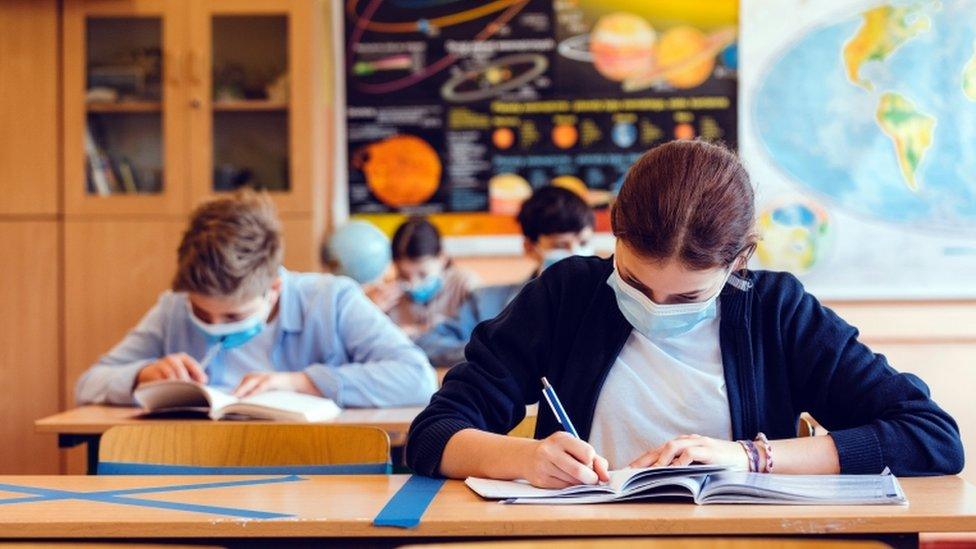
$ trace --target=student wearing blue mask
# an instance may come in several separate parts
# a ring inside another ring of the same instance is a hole
[[[456,316],[460,306],[478,284],[477,277],[472,273],[455,265],[443,251],[441,237],[437,229],[426,217],[411,217],[401,225],[394,234],[391,244],[393,262],[397,278],[393,281],[372,285],[366,293],[411,338],[416,338],[438,323]]]
[[[522,205],[517,217],[523,236],[524,254],[534,262],[534,269],[529,279],[512,284],[481,287],[473,291],[460,308],[456,317],[447,320],[435,326],[416,340],[436,367],[450,367],[464,360],[464,349],[475,327],[481,322],[495,318],[511,302],[526,283],[536,277],[542,271],[561,260],[576,255],[587,256],[594,255],[589,241],[593,238],[594,216],[592,208],[574,192],[561,187],[547,186],[537,190]]]
[[[426,403],[436,386],[435,373],[424,355],[368,300],[353,280],[323,274],[290,272],[281,267],[283,247],[279,221],[270,198],[247,190],[235,196],[204,203],[193,214],[178,249],[178,264],[172,286],[131,332],[83,375],[75,386],[77,403],[131,404],[133,390],[142,383],[168,379],[194,381],[231,391],[242,397],[273,389],[299,392],[331,398],[341,406],[358,407],[406,406]]]
[[[650,150],[631,167],[610,215],[617,242],[613,258],[573,258],[557,263],[529,284],[500,316],[477,327],[466,350],[467,361],[451,369],[432,401],[411,426],[406,451],[408,465],[421,474],[454,477],[524,478],[536,486],[556,487],[607,480],[607,469],[704,463],[760,472],[809,474],[854,473],[878,474],[887,467],[896,475],[956,474],[963,468],[963,452],[956,422],[930,398],[928,387],[916,376],[896,371],[857,339],[858,331],[805,292],[799,280],[787,273],[747,270],[747,262],[755,247],[753,190],[748,176],[733,152],[701,141],[675,141]],[[542,376],[548,377],[579,437],[564,432],[548,406],[540,406],[534,441],[504,435],[524,418],[526,405],[540,401]],[[807,410],[830,432],[827,436],[796,438],[798,415]]]

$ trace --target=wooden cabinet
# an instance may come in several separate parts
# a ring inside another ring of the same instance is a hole
[[[312,154],[314,127],[326,115],[313,113],[316,77],[315,54],[309,48],[323,5],[312,0],[65,0],[63,41],[64,77],[63,105],[66,213],[82,215],[185,215],[195,204],[214,195],[244,186],[268,189],[282,213],[309,213],[326,208],[313,202],[313,188],[318,176]]]
[[[58,60],[57,42],[58,22],[57,3],[53,0],[6,0],[0,8],[0,145],[0,189],[3,195],[0,201],[0,215],[52,215],[58,212],[58,166],[57,159],[59,148],[57,128]]]

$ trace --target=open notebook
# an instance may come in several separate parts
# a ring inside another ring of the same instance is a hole
[[[691,498],[696,504],[723,503],[864,505],[875,504],[906,504],[907,500],[896,478],[892,475],[778,475],[727,471],[720,467],[701,465],[613,470],[608,483],[597,485],[579,485],[561,489],[544,489],[534,487],[524,481],[501,481],[471,477],[464,482],[482,497],[502,500],[506,503],[537,504],[573,504],[600,503],[666,497]]]
[[[295,422],[317,422],[329,420],[340,414],[341,410],[332,400],[299,393],[283,391],[269,391],[241,399],[217,389],[192,382],[173,380],[166,380],[143,384],[134,391],[134,400],[150,415],[186,413],[204,414],[212,419],[260,419]]]

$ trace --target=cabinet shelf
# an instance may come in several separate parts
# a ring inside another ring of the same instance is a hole
[[[97,102],[87,103],[87,112],[92,113],[153,113],[162,111],[162,103],[158,101],[128,101],[126,102]]]
[[[260,112],[287,111],[289,107],[288,103],[264,100],[237,100],[233,101],[216,101],[211,105],[214,112]]]

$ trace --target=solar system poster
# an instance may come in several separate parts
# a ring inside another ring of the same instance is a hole
[[[690,2],[679,0],[349,0],[341,5],[341,53],[344,79],[347,203],[349,213],[392,232],[407,214],[426,214],[449,236],[490,236],[519,234],[514,215],[533,189],[550,184],[565,186],[583,196],[596,210],[598,231],[609,231],[608,210],[629,166],[645,150],[669,139],[702,137],[736,146],[737,61],[736,56],[737,0]]]

